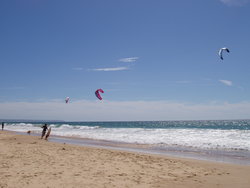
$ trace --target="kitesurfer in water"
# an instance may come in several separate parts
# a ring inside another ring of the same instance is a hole
[[[40,128],[43,128],[42,135],[41,134],[41,139],[43,139],[43,137],[44,137],[47,130],[48,129],[47,124],[45,124]]]

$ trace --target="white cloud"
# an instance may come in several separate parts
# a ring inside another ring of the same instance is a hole
[[[92,69],[92,71],[118,71],[127,70],[130,68],[126,67],[116,67],[112,68],[102,68]]]
[[[220,0],[221,2],[229,6],[242,6],[249,2],[249,0]]]
[[[250,117],[250,102],[229,103],[225,102],[224,103],[212,102],[204,104],[198,104],[182,103],[167,101],[98,101],[100,100],[92,101],[83,100],[77,101],[73,101],[66,105],[62,99],[60,102],[54,100],[47,102],[12,102],[0,103],[0,117],[3,119],[28,119],[51,120],[81,121],[129,121],[142,120],[146,121],[155,120],[196,120],[207,119],[205,120],[214,119],[246,119]]]
[[[220,82],[228,86],[232,86],[232,84],[233,86],[232,81],[226,80],[219,80]]]
[[[134,62],[140,58],[138,57],[128,57],[130,58],[125,58],[119,59],[119,61],[124,62],[129,62],[127,63]]]

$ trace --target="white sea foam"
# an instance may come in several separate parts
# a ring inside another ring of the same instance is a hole
[[[220,149],[241,150],[245,150],[250,151],[250,130],[241,130],[233,129],[229,130],[211,129],[167,129],[155,129],[133,128],[102,128],[98,126],[87,126],[73,125],[64,124],[59,126],[55,124],[49,124],[52,128],[52,135],[65,136],[72,136],[84,138],[96,139],[112,141],[124,142],[129,143],[152,144],[158,144],[172,146],[178,145],[179,146],[191,147],[203,149]],[[6,129],[14,131],[25,132],[29,130],[35,133],[41,133],[42,129],[40,128],[43,124],[34,124],[16,123],[6,124]]]

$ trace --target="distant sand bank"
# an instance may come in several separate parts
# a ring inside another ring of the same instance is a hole
[[[34,187],[38,188],[51,187],[59,188],[66,187],[91,187],[95,188],[102,187],[139,187],[143,188],[152,187],[173,187],[177,188],[182,187],[198,188],[202,187],[209,188],[213,187],[242,188],[247,188],[250,184],[250,166],[244,166],[203,161],[185,159],[120,151],[79,146],[49,142],[50,141],[41,140],[39,136],[19,135],[4,131],[0,131],[0,188],[11,187]]]

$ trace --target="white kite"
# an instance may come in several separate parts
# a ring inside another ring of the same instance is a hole
[[[70,98],[68,97],[66,97],[65,102],[66,103],[68,103]]]
[[[224,47],[225,48],[221,48],[219,51],[219,55],[221,59],[222,61],[223,59],[223,51],[225,51],[229,53],[230,52],[228,48]]]

